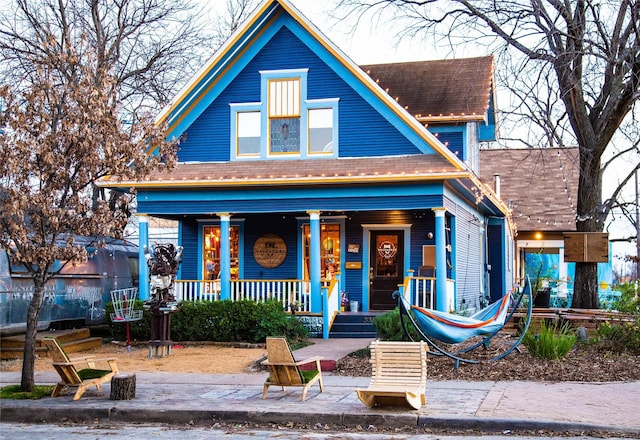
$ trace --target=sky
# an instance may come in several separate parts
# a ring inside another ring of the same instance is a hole
[[[382,63],[439,59],[444,58],[446,54],[442,50],[440,54],[435,50],[431,41],[417,40],[397,42],[395,36],[397,31],[392,24],[382,21],[378,21],[374,23],[362,23],[353,32],[353,23],[346,21],[340,22],[330,16],[334,10],[331,6],[335,1],[295,0],[289,1],[327,37],[355,62],[360,65]]]

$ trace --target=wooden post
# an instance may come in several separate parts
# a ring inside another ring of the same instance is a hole
[[[118,374],[111,378],[111,383],[110,400],[131,400],[135,398],[136,384],[136,374]]]

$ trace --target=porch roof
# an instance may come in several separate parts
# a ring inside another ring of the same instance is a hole
[[[174,169],[153,174],[142,181],[121,180],[116,177],[100,182],[100,186],[151,188],[194,187],[300,185],[342,184],[436,180],[470,178],[470,172],[458,170],[445,158],[437,154],[425,155],[416,155],[352,158],[340,158],[304,160],[258,160],[219,162],[199,162],[179,163]]]

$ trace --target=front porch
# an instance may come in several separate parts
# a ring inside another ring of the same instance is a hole
[[[341,274],[337,273],[332,280],[321,279],[319,304],[314,304],[315,298],[311,294],[311,280],[242,280],[236,279],[228,280],[230,296],[224,299],[221,292],[221,280],[176,280],[174,293],[177,302],[190,301],[218,301],[223,299],[234,301],[248,300],[258,302],[275,301],[279,302],[287,313],[316,318],[321,321],[323,339],[328,339],[332,327],[337,315],[341,313],[341,293],[339,289]],[[404,278],[404,282],[396,287],[410,303],[423,307],[434,308],[436,293],[436,278],[413,276],[413,271],[409,270]],[[447,280],[447,290],[444,296],[451,298],[449,302],[453,303],[453,280]],[[312,310],[321,310],[313,313]],[[393,294],[392,290],[389,295]]]

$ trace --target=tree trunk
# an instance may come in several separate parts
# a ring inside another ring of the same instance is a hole
[[[21,390],[25,392],[33,392],[35,385],[35,378],[34,374],[36,347],[36,342],[38,317],[43,297],[44,284],[34,281],[34,289],[33,296],[28,308],[23,358],[22,374],[21,379]]]
[[[575,308],[592,309],[600,309],[598,294],[597,271],[597,263],[576,263],[574,291],[571,307]]]
[[[602,193],[601,166],[599,155],[596,157],[593,153],[599,151],[596,144],[580,148],[580,164],[581,170],[579,178],[577,208],[576,231],[581,232],[603,232],[603,221],[600,217],[600,212]],[[576,266],[573,298],[571,306],[575,308],[594,309],[599,308],[597,273],[597,262],[577,262]]]
[[[110,400],[131,400],[135,398],[136,388],[136,374],[119,374],[114,376],[111,380]]]

